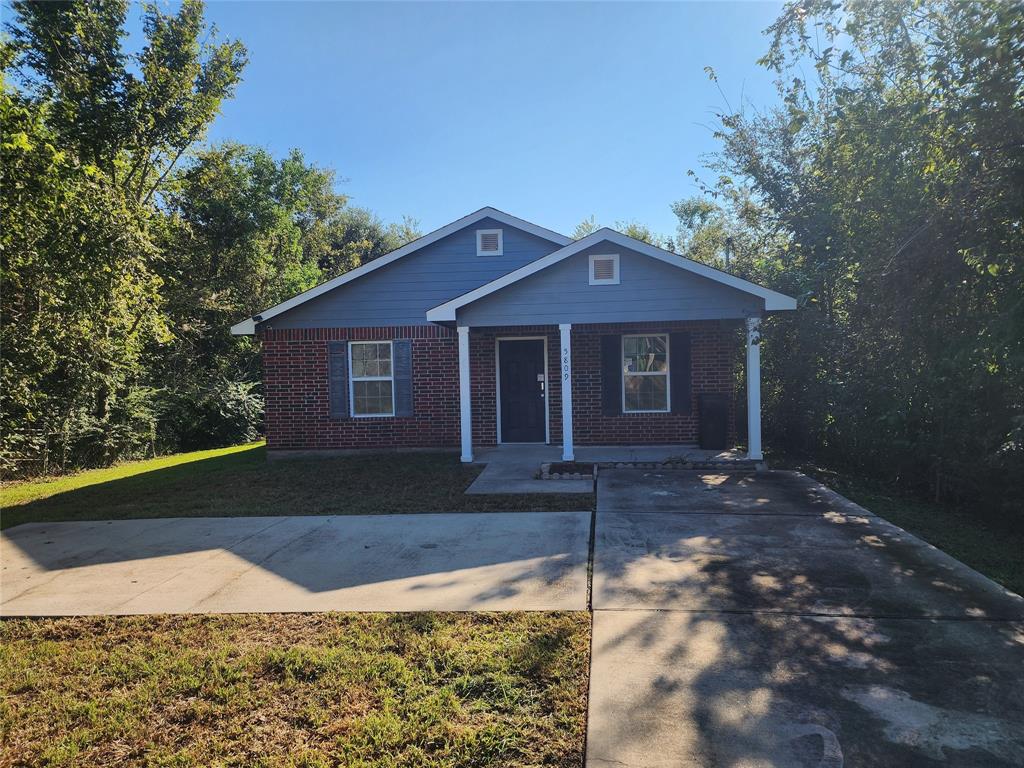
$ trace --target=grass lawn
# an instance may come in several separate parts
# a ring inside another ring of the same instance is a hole
[[[406,453],[284,460],[268,463],[263,444],[210,450],[129,463],[55,479],[5,485],[0,490],[1,528],[31,521],[83,520],[196,516],[370,514],[459,511],[556,511],[590,509],[594,502],[593,495],[552,494],[464,496],[464,490],[482,470],[481,466],[463,465],[455,453]]]
[[[1024,595],[1024,532],[992,524],[966,510],[956,510],[900,495],[892,488],[879,483],[813,467],[799,466],[800,470],[815,477],[860,505],[921,538],[1020,595]]]
[[[12,620],[0,621],[0,766],[337,766],[578,766],[582,763],[589,656],[589,615],[582,613],[243,615]]]

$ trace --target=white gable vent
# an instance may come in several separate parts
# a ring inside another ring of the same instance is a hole
[[[589,256],[589,285],[619,284],[620,280],[619,275],[619,254],[600,255],[594,254]]]
[[[477,256],[492,255],[503,255],[503,237],[501,229],[490,229],[488,230],[477,230]]]

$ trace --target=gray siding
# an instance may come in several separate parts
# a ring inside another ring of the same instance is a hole
[[[638,253],[605,242],[573,256],[460,309],[458,315],[458,325],[491,326],[522,324],[584,323],[732,319],[760,315],[763,310],[763,300]],[[589,258],[590,253],[601,254],[618,253],[620,257],[620,284],[589,286]]]
[[[361,327],[428,324],[425,317],[427,310],[465,293],[556,250],[558,245],[491,219],[484,219],[379,269],[296,307],[269,321],[266,325],[273,328]],[[476,256],[476,229],[503,229],[503,256]]]

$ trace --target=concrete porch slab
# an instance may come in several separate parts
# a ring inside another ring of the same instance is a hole
[[[561,446],[542,444],[504,445],[478,450],[474,462],[486,464],[485,469],[467,490],[466,494],[543,493],[573,493],[588,494],[595,491],[590,481],[572,480],[540,480],[535,477],[543,463],[561,462]],[[647,446],[576,446],[575,461],[583,463],[611,464],[624,463],[662,464],[669,461],[696,462],[747,462],[746,454],[736,450],[718,451],[703,450],[689,445],[651,445]]]
[[[662,463],[670,461],[697,462],[727,462],[748,461],[747,454],[736,449],[731,449],[719,451],[702,449],[693,445],[676,445],[611,446],[575,446],[575,455],[577,460],[604,464],[619,463]]]
[[[542,480],[536,477],[542,463],[561,461],[561,447],[549,445],[532,445],[506,445],[478,451],[474,463],[486,463],[486,467],[464,493],[472,495],[481,494],[538,494],[555,493],[590,494],[595,491],[592,479],[580,480],[556,479]]]
[[[168,519],[24,524],[0,533],[0,612],[4,615],[91,615],[114,614],[345,611],[496,610],[585,610],[587,606],[587,570],[590,512],[550,513],[469,513],[360,516],[314,516]]]

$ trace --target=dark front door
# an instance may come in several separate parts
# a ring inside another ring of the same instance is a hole
[[[545,377],[544,340],[499,340],[499,373],[501,441],[507,443],[546,442],[545,413],[546,404]]]

